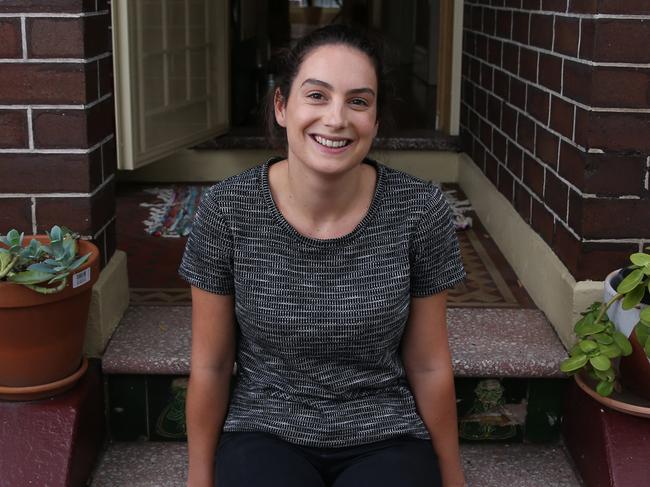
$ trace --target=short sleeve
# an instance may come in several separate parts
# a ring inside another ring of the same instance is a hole
[[[234,294],[233,261],[233,242],[232,233],[227,221],[219,208],[214,187],[203,196],[192,225],[192,226],[179,269],[180,276],[193,286],[217,294]]]
[[[411,295],[417,297],[429,296],[453,287],[465,278],[465,274],[460,253],[458,240],[452,218],[450,207],[440,188],[432,186],[432,192],[426,208],[411,239]]]

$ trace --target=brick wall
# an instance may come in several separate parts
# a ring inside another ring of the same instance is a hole
[[[576,279],[603,279],[606,272],[625,264],[627,254],[650,244],[650,197],[648,175],[650,166],[650,0],[465,0],[462,80],[461,133],[465,150],[519,213],[554,250]]]
[[[28,234],[42,233],[54,224],[65,225],[94,240],[102,252],[104,264],[111,257],[115,247],[115,183],[116,160],[112,87],[112,66],[109,12],[107,2],[102,0],[15,1],[5,0],[0,3],[0,206],[0,233],[14,227]]]

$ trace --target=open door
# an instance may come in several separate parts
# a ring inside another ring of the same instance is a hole
[[[227,131],[229,124],[229,0],[112,0],[112,15],[116,109],[116,123],[119,169],[136,169],[161,158]]]

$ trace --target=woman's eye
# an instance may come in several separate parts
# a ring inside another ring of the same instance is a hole
[[[355,98],[351,100],[351,104],[359,106],[365,107],[369,106],[368,102],[364,99],[360,98]]]
[[[324,99],[323,93],[315,92],[314,93],[310,93],[306,96],[309,98],[310,98],[314,100],[320,100]]]

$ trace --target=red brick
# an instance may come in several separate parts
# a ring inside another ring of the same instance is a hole
[[[561,224],[556,224],[552,248],[556,254],[569,270],[574,277],[577,274],[578,266],[581,250],[581,242],[577,239]]]
[[[28,57],[33,58],[84,58],[84,37],[83,18],[27,18],[27,33]]]
[[[498,40],[492,39],[488,39],[488,62],[496,66],[501,66],[502,58],[502,42]]]
[[[478,6],[473,6],[471,13],[471,26],[472,30],[478,31],[482,31],[482,24],[483,8]]]
[[[474,139],[473,148],[472,158],[479,168],[484,171],[485,158],[486,154],[483,145],[478,142],[478,140]]]
[[[587,154],[585,158],[584,192],[606,196],[633,195],[647,195],[647,191],[644,187],[645,176],[647,169],[645,156],[634,156],[603,154]]]
[[[596,66],[593,71],[592,78],[592,105],[598,107],[650,108],[650,69],[637,69],[629,68]]]
[[[117,164],[116,141],[115,136],[112,139],[104,143],[101,148],[102,152],[102,156],[103,178],[104,180],[113,175],[117,172]]]
[[[87,12],[95,10],[95,0],[3,0],[0,4],[0,12],[7,13],[75,13]]]
[[[515,106],[525,111],[526,103],[526,84],[513,77],[510,80],[510,102]]]
[[[650,153],[650,113],[627,113],[605,112],[592,112],[590,117],[588,141],[589,147],[599,148],[606,151],[630,151]]]
[[[109,135],[114,132],[113,125],[114,116],[112,99],[108,99],[85,110],[34,110],[33,115],[35,147],[40,148],[89,148],[96,144]]]
[[[596,38],[595,35],[595,21],[592,19],[586,19],[582,18],[580,24],[580,46],[579,57],[583,59],[593,60],[594,56],[595,42]]]
[[[498,169],[499,165],[495,158],[490,154],[486,152],[485,159],[485,174],[496,187],[498,184]]]
[[[576,231],[580,236],[582,233],[582,216],[583,198],[575,191],[569,188],[569,199],[568,222],[570,227]]]
[[[568,11],[575,13],[598,13],[597,0],[569,0],[569,7]]]
[[[102,181],[102,164],[100,148],[90,154],[0,154],[0,172],[3,176],[0,180],[0,193],[25,193],[29,194],[44,193],[57,193],[76,192],[81,193],[92,192]]]
[[[575,276],[577,280],[603,280],[606,275],[614,269],[620,268],[629,264],[628,258],[631,253],[638,252],[638,247],[634,244],[624,243],[584,242],[581,249],[581,253],[577,275]]]
[[[489,121],[496,126],[499,127],[501,126],[501,116],[502,104],[500,100],[493,95],[491,93],[488,97],[488,110],[487,112]]]
[[[492,128],[489,123],[485,122],[486,121],[481,121],[480,135],[480,139],[483,144],[487,149],[487,150],[491,150],[492,132]]]
[[[552,242],[554,231],[554,219],[551,213],[537,201],[533,199],[532,202],[532,208],[531,221],[533,229],[550,245]]]
[[[0,58],[22,58],[22,53],[21,28],[19,19],[3,18],[5,19],[0,19]]]
[[[520,43],[524,44],[528,44],[529,40],[529,26],[530,14],[523,12],[514,12],[513,15],[512,39]]]
[[[104,235],[105,243],[105,252],[102,252],[102,256],[105,258],[104,265],[106,265],[113,255],[117,247],[116,242],[116,220],[110,223],[102,233]]]
[[[483,32],[489,35],[494,35],[495,31],[496,18],[496,11],[492,9],[485,9],[483,16]]]
[[[463,31],[463,52],[468,54],[475,55],[475,36],[474,32],[467,30]]]
[[[596,40],[594,48],[594,61],[609,62],[650,63],[650,49],[648,49],[648,41],[650,37],[650,20],[598,19],[596,23]]]
[[[479,84],[480,82],[480,71],[481,63],[475,59],[472,59],[470,65],[470,78],[474,83]]]
[[[578,188],[587,192],[584,188],[585,174],[585,153],[572,145],[561,141],[559,165],[559,174]]]
[[[487,64],[483,64],[481,70],[481,86],[488,91],[492,91],[493,85],[493,68]]]
[[[522,7],[523,9],[534,10],[540,10],[541,8],[541,0],[522,0]]]
[[[528,80],[533,82],[537,82],[538,68],[538,53],[530,49],[522,48],[520,54],[520,58],[519,75],[524,78]]]
[[[599,5],[599,13],[606,14],[621,14],[644,15],[650,15],[650,3],[646,0],[627,0],[623,1],[619,0],[600,0]]]
[[[523,173],[522,164],[523,166],[523,152],[513,141],[508,141],[507,146],[507,166],[510,170],[517,178],[521,178]]]
[[[556,214],[561,220],[566,220],[567,216],[568,200],[568,186],[563,182],[552,172],[547,170],[545,173],[546,182],[545,184],[544,199],[546,203]]]
[[[505,163],[506,159],[506,139],[504,135],[497,130],[493,130],[492,152],[500,163]]]
[[[28,147],[28,140],[27,117],[25,110],[0,110],[0,148],[24,148]],[[4,178],[7,173],[1,172]]]
[[[0,230],[4,233],[13,228],[21,232],[28,234],[32,234],[31,206],[31,200],[28,198],[0,198],[0,205],[3,209],[0,212]]]
[[[505,0],[504,5],[506,7],[508,7],[521,8],[522,0]]]
[[[540,84],[558,93],[561,93],[562,73],[562,59],[552,55],[540,53],[539,68],[539,80]]]
[[[512,25],[512,12],[505,10],[497,10],[496,25],[496,35],[501,38],[505,39],[509,39],[511,37]]]
[[[583,237],[588,239],[609,238],[641,238],[646,239],[650,238],[650,202],[646,199],[623,199],[601,198],[589,198],[584,200],[583,207]]]
[[[530,44],[541,48],[550,50],[552,48],[553,40],[553,21],[554,17],[552,15],[534,14],[531,16],[530,31]]]
[[[567,7],[568,0],[542,0],[542,10],[547,11],[565,12]]]
[[[495,68],[494,73],[494,93],[503,100],[507,102],[509,95],[509,76],[504,72]]]
[[[589,134],[590,114],[591,113],[581,108],[576,106],[575,111],[575,126],[574,141],[578,144],[583,147],[589,148]]]
[[[513,108],[508,105],[504,103],[502,106],[502,127],[504,131],[510,138],[514,139],[516,138],[517,122],[517,112]]]
[[[509,202],[512,202],[514,198],[514,180],[511,174],[501,165],[499,165],[498,170],[498,188],[499,190]]]
[[[502,67],[509,72],[513,74],[518,74],[519,66],[519,47],[513,44],[507,42],[503,44],[503,62]]]
[[[535,153],[538,157],[552,168],[557,169],[558,161],[558,150],[559,138],[538,124],[536,127],[536,144]]]
[[[475,49],[476,51],[475,55],[483,60],[487,60],[487,44],[488,38],[483,35],[476,35],[476,45]]]
[[[517,142],[532,153],[534,153],[535,148],[534,147],[535,125],[534,121],[525,115],[520,113],[518,116],[518,131]]]
[[[480,88],[477,88],[474,90],[475,94],[475,103],[474,108],[479,115],[483,117],[487,116],[487,96],[486,91]]]
[[[561,134],[568,138],[572,138],[573,134],[574,105],[571,104],[560,98],[555,96],[551,96],[551,104],[550,127]]]
[[[528,223],[530,223],[530,218],[531,214],[530,210],[531,202],[531,197],[530,195],[524,186],[515,182],[515,186],[514,203],[515,208],[522,218]]]
[[[580,21],[574,18],[557,16],[555,19],[555,36],[554,51],[571,56],[576,56],[578,52],[578,44],[580,32]]]
[[[463,25],[464,29],[468,29],[471,28],[472,24],[472,8],[473,7],[466,3],[463,6],[464,13],[463,14]]]
[[[524,153],[523,172],[523,181],[526,186],[541,198],[543,197],[544,183],[544,174],[545,170],[538,162],[528,155]]]
[[[9,63],[0,65],[0,91],[3,103],[8,104],[34,103],[53,104],[70,104],[87,103],[96,99],[97,90],[96,79],[96,65],[88,67],[82,64],[72,63],[38,64]],[[88,83],[89,79],[95,79],[95,85]]]
[[[565,60],[564,65],[564,75],[563,94],[568,97],[585,104],[590,104],[591,92],[591,81],[592,67],[582,63]]]
[[[546,125],[548,123],[549,115],[549,94],[531,85],[528,85],[527,100],[526,109],[529,114],[541,122]]]
[[[83,235],[94,235],[115,216],[115,191],[114,182],[110,182],[90,198],[84,197],[36,198],[36,219],[39,231],[43,231],[55,224],[64,225]]]

